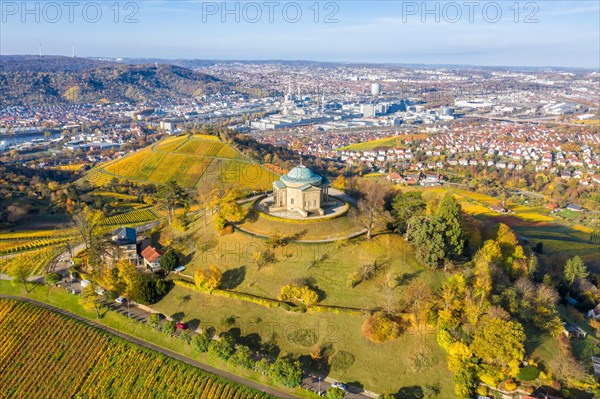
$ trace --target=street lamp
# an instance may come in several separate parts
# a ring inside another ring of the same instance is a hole
[[[318,392],[319,397],[321,394],[321,378],[319,375],[318,380],[319,385]]]

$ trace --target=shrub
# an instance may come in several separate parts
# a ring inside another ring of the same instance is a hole
[[[227,226],[219,231],[219,235],[221,236],[230,235],[228,234],[233,234],[234,231],[233,226],[229,225],[231,226]]]
[[[253,354],[249,347],[242,345],[238,345],[236,348],[235,353],[229,358],[228,363],[237,367],[245,369],[251,369],[254,367]]]
[[[477,393],[482,396],[487,396],[488,394],[488,388],[486,386],[480,385],[477,389]]]
[[[235,351],[235,343],[233,338],[228,334],[224,334],[217,340],[212,340],[209,345],[208,352],[224,360],[228,360],[232,356]]]
[[[517,376],[518,379],[522,381],[533,381],[537,379],[540,374],[540,370],[537,367],[533,366],[526,366],[520,370]]]
[[[188,225],[185,219],[181,217],[175,217],[172,222],[171,225],[172,227],[181,232],[185,232],[188,228]]]
[[[390,340],[397,339],[400,335],[400,324],[389,316],[383,312],[377,312],[371,316],[363,323],[362,328],[363,334],[370,340],[374,342],[384,342]]]
[[[282,287],[278,296],[279,301],[299,301],[307,305],[312,305],[317,303],[319,298],[317,292],[313,290],[309,287],[305,285],[301,286],[296,284],[289,284]]]
[[[258,372],[264,375],[268,374],[270,369],[270,364],[266,358],[262,358],[256,362],[254,366],[254,369]]]
[[[176,328],[175,322],[171,320],[169,320],[164,323],[161,330],[163,333],[171,335],[175,332]]]
[[[302,368],[299,361],[288,358],[279,358],[270,368],[269,375],[277,382],[285,386],[293,388],[299,386],[302,382]]]
[[[158,327],[160,322],[160,318],[158,314],[154,313],[148,317],[147,323],[150,327],[155,328],[157,328]]]
[[[60,275],[58,273],[54,272],[46,275],[44,278],[45,283],[49,285],[53,285],[57,283],[62,279]]]
[[[505,390],[509,391],[513,391],[517,389],[517,384],[511,379],[510,379],[506,381],[504,385]]]
[[[179,339],[188,344],[190,344],[192,336],[192,332],[189,330],[185,330],[180,334]]]
[[[204,330],[201,334],[197,334],[193,336],[190,342],[191,347],[196,351],[203,353],[208,351],[209,345],[211,341],[211,338],[208,331]]]
[[[345,396],[345,391],[339,388],[337,388],[331,387],[333,388],[329,388],[326,392],[326,397],[329,399],[343,399]]]
[[[227,223],[226,219],[224,218],[220,215],[220,214],[216,216],[214,220],[215,230],[220,232],[221,231],[224,229]]]

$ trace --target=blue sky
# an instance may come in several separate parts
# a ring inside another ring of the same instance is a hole
[[[70,55],[73,42],[78,56],[185,58],[214,59],[272,59],[328,61],[537,66],[600,67],[600,6],[598,0],[584,1],[472,1],[469,6],[467,0],[455,1],[302,1],[210,2],[184,0],[119,2],[119,7],[114,7],[115,1],[76,1],[76,5],[70,6],[63,0],[30,2],[24,11],[21,1],[0,0],[0,53],[5,54],[36,54],[40,42],[44,53]]]

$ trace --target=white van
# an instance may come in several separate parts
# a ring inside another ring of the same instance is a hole
[[[87,280],[82,280],[81,283],[81,287],[84,288],[91,284],[91,281]]]

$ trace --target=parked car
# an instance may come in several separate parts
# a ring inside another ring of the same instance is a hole
[[[332,384],[332,388],[338,388],[344,391],[348,390],[347,389],[346,385],[340,382],[335,382]]]
[[[81,287],[84,288],[91,284],[91,281],[90,281],[86,279],[85,279],[81,281]]]
[[[125,302],[125,298],[119,296],[115,301],[120,304],[124,303]]]
[[[185,330],[187,327],[185,323],[184,323],[178,322],[180,323],[176,323],[176,328],[181,330]]]
[[[95,292],[99,295],[104,295],[105,291],[104,289],[100,288],[98,288]]]
[[[186,269],[185,266],[179,266],[174,269],[175,272],[179,273],[185,270]]]

